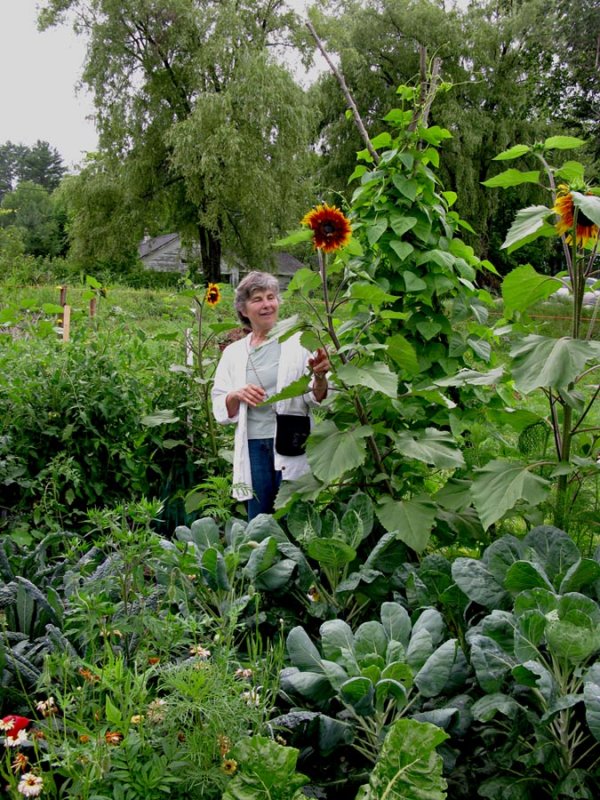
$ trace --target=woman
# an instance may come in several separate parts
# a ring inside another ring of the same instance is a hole
[[[233,472],[233,496],[240,500],[248,500],[248,520],[261,513],[272,513],[274,501],[281,480],[294,480],[309,470],[306,455],[282,456],[274,450],[276,414],[309,415],[310,406],[317,406],[327,396],[328,386],[326,374],[330,366],[325,350],[319,348],[313,356],[300,343],[299,333],[281,343],[267,335],[277,322],[280,302],[279,286],[275,277],[268,273],[253,271],[242,280],[236,289],[235,306],[240,320],[252,329],[248,336],[229,345],[224,351],[216,371],[212,393],[213,409],[216,420],[222,424],[232,423],[236,424]],[[313,376],[309,393],[272,404],[262,404],[265,400],[304,375],[310,370]]]

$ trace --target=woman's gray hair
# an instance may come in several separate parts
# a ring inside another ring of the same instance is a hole
[[[279,297],[280,290],[278,281],[276,277],[269,273],[258,271],[252,271],[237,285],[235,296],[235,308],[239,318],[245,325],[250,325],[250,321],[243,313],[246,303],[255,291],[273,291]]]

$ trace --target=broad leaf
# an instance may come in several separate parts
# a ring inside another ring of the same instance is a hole
[[[456,441],[450,433],[433,428],[426,429],[412,433],[408,431],[402,431],[393,436],[397,450],[405,457],[414,459],[434,466],[441,469],[450,469],[464,466],[464,459],[460,450],[456,449]]]
[[[435,748],[449,737],[440,727],[424,722],[419,722],[409,719],[400,719],[393,724],[384,741],[380,755],[370,775],[368,784],[362,786],[357,795],[356,800],[445,800],[447,783],[442,776],[442,758],[435,752]]]
[[[586,341],[564,337],[558,339],[535,335],[529,335],[511,350],[513,361],[512,372],[516,387],[521,392],[527,394],[537,388],[550,387],[558,390],[567,388],[583,370],[587,362],[600,356],[600,342]]]
[[[576,149],[585,145],[586,141],[577,137],[563,135],[561,136],[555,136],[547,138],[544,143],[544,150],[557,149],[563,150],[564,149]]]
[[[511,462],[498,459],[490,462],[479,470],[473,483],[472,490],[473,501],[483,525],[486,530],[519,502],[524,499],[531,507],[537,505],[545,499],[550,489],[549,481],[534,474],[530,470],[529,466],[520,462]]]
[[[388,532],[397,531],[397,536],[406,544],[418,553],[422,552],[427,545],[433,525],[437,508],[435,504],[425,497],[408,500],[396,501],[390,498],[384,499],[380,506],[376,509],[376,513],[381,523]]]
[[[539,183],[539,171],[534,171],[524,172],[511,168],[481,183],[488,188],[507,188],[517,186],[526,183]]]
[[[562,286],[561,281],[538,274],[532,266],[528,264],[515,269],[504,278],[502,285],[502,294],[504,302],[505,315],[509,318],[514,311],[524,311],[532,305],[545,299]]]
[[[416,675],[414,681],[423,697],[434,697],[442,693],[450,683],[455,690],[456,683],[461,684],[461,680],[456,681],[456,672],[460,678],[464,679],[467,674],[467,663],[464,655],[456,639],[451,639],[445,642],[432,653]]]
[[[366,460],[366,444],[364,440],[371,432],[368,427],[361,427],[344,431],[340,431],[332,420],[324,420],[313,430],[307,449],[307,456],[314,476],[320,480],[330,482],[338,479],[346,472],[359,466]]]
[[[405,648],[408,644],[411,630],[411,623],[409,615],[405,608],[398,603],[394,602],[383,602],[380,614],[383,627],[388,640],[392,640],[402,643]]]
[[[350,563],[356,558],[356,552],[353,547],[338,539],[328,538],[314,538],[309,543],[307,549],[308,555],[320,564],[337,572],[341,568]]]
[[[596,225],[600,227],[600,197],[593,195],[585,195],[578,192],[571,192],[574,204],[584,215]]]
[[[291,383],[279,392],[269,397],[267,400],[260,404],[262,406],[274,403],[283,400],[292,398],[306,394],[309,390],[311,379],[311,375],[305,375]]]
[[[508,604],[510,598],[508,594],[485,565],[480,560],[462,557],[457,557],[452,564],[452,575],[456,583],[469,599],[483,606],[490,608],[499,608]]]
[[[533,236],[541,232],[545,224],[545,220],[552,211],[545,206],[538,205],[519,210],[500,249],[513,248],[521,242],[530,241]]]
[[[584,684],[583,692],[585,707],[586,718],[590,731],[596,740],[600,742],[600,684],[594,682],[586,681]]]
[[[295,626],[289,633],[286,641],[288,653],[291,661],[293,665],[302,670],[308,670],[319,673],[323,673],[322,660],[319,652],[304,629],[300,626]]]
[[[469,637],[471,664],[475,671],[479,685],[487,693],[499,692],[507,674],[515,664],[514,659],[501,648],[497,642],[490,637],[475,634]]]
[[[398,376],[390,370],[388,366],[380,362],[373,363],[358,367],[351,364],[347,364],[340,367],[337,372],[338,379],[349,386],[363,386],[384,394],[393,399],[397,398]]]
[[[516,145],[505,151],[495,156],[493,160],[501,161],[504,160],[511,160],[522,156],[530,152],[531,148],[526,145]]]

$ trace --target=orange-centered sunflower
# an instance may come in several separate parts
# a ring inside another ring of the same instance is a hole
[[[351,235],[351,229],[350,222],[342,212],[337,208],[326,204],[318,205],[304,216],[301,224],[310,227],[313,232],[313,243],[315,248],[320,249],[327,253],[343,248],[349,242]]]
[[[205,296],[205,300],[209,306],[215,306],[221,301],[221,296],[219,288],[217,284],[213,283],[209,283],[206,292]]]
[[[566,234],[570,242],[575,214],[575,208],[572,195],[567,186],[563,184],[560,185],[553,211],[559,215],[559,220],[556,224],[556,229],[560,235]],[[581,209],[577,209],[576,240],[578,245],[585,246],[589,240],[597,238],[599,230],[597,225],[586,216]]]

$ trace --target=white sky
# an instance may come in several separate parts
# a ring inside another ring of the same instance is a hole
[[[92,118],[94,111],[91,96],[82,89],[75,90],[81,76],[85,53],[85,39],[75,35],[69,24],[41,32],[37,30],[37,9],[42,3],[38,0],[0,0],[0,144],[10,141],[31,146],[38,140],[46,141],[59,152],[65,165],[71,169],[81,163],[86,152],[93,151],[97,148],[97,136]],[[291,4],[300,10],[305,6],[307,0],[291,0]]]
[[[91,98],[82,90],[75,89],[81,74],[85,51],[84,40],[77,36],[66,26],[39,33],[36,24],[38,0],[0,0],[0,144],[9,141],[32,146],[38,139],[46,141],[60,153],[66,166],[72,167],[81,161],[84,153],[97,149],[97,137],[93,123],[88,117],[94,113]]]

